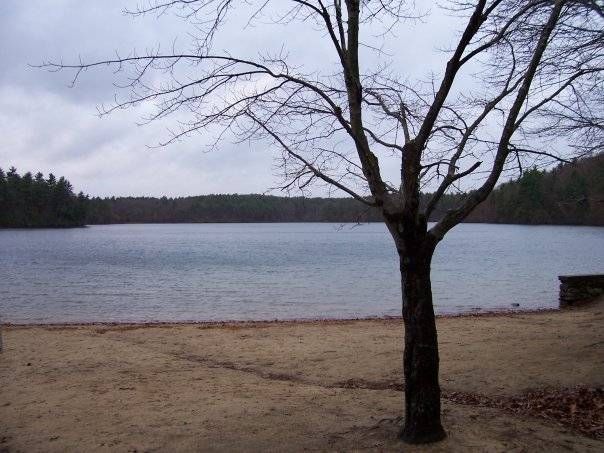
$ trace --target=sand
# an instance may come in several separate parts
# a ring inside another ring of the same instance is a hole
[[[402,323],[400,319],[329,322],[269,323],[222,325],[104,326],[49,326],[3,327],[4,351],[0,356],[0,451],[22,452],[105,451],[397,451],[604,451],[604,441],[581,434],[563,423],[476,404],[460,404],[454,393],[506,398],[540,388],[601,387],[604,383],[604,303],[570,311],[439,318],[444,425],[449,435],[445,441],[426,447],[406,447],[396,439],[403,398],[401,390]]]

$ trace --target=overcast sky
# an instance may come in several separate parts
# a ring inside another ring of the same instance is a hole
[[[77,62],[80,57],[89,61],[113,56],[116,51],[124,54],[135,48],[140,51],[174,41],[186,44],[191,29],[180,19],[173,17],[151,17],[135,18],[122,14],[123,9],[137,4],[127,0],[0,0],[0,159],[0,168],[15,166],[21,172],[30,171],[65,175],[78,191],[101,196],[121,195],[180,196],[214,193],[262,193],[279,182],[270,150],[223,141],[219,150],[209,153],[204,150],[209,138],[202,135],[192,137],[181,143],[163,148],[149,148],[167,137],[166,125],[158,122],[144,126],[136,126],[142,111],[122,111],[100,119],[97,113],[97,105],[112,102],[115,91],[113,74],[106,70],[86,72],[74,88],[69,88],[70,73],[52,73],[27,66],[47,61]],[[216,46],[233,54],[251,54],[266,49],[278,49],[285,46],[300,65],[333,63],[333,51],[321,35],[308,26],[286,27],[259,24],[245,29],[242,18],[235,17],[226,27]],[[404,67],[408,74],[421,76],[438,67],[444,56],[435,49],[447,45],[454,35],[454,22],[435,10],[423,23],[412,26],[407,24],[386,42],[386,49],[395,56],[394,67]],[[386,176],[396,177],[398,161],[384,161]]]

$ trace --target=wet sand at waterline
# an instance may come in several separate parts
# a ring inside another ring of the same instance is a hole
[[[3,327],[4,351],[0,357],[0,451],[295,451],[310,450],[346,451],[355,450],[400,451],[403,445],[395,439],[404,396],[400,389],[401,375],[402,329],[400,319],[284,323],[139,325],[39,326]],[[578,432],[567,424],[469,401],[492,398],[512,398],[533,389],[598,388],[604,384],[604,303],[569,311],[438,318],[443,395],[443,421],[449,436],[445,441],[428,447],[404,447],[406,451],[569,451],[604,451],[604,441]]]

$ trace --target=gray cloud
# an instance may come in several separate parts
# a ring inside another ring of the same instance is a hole
[[[0,166],[65,175],[77,189],[96,195],[164,195],[177,196],[208,193],[263,192],[278,182],[270,152],[258,145],[223,143],[220,150],[210,153],[204,151],[212,136],[203,134],[163,149],[148,149],[166,136],[167,123],[155,123],[142,127],[135,126],[142,108],[98,118],[95,106],[113,100],[115,75],[108,69],[85,72],[75,88],[67,88],[72,74],[49,72],[27,66],[49,60],[76,61],[80,57],[88,61],[111,56],[117,51],[124,55],[135,48],[142,52],[159,44],[168,48],[176,37],[176,45],[187,48],[190,28],[181,20],[172,16],[133,18],[122,13],[123,8],[135,6],[136,1],[27,0],[3,0],[0,4],[0,65]],[[310,68],[323,68],[326,61],[333,61],[332,50],[321,34],[304,25],[279,26],[258,24],[244,29],[247,20],[243,13],[234,16],[217,40],[217,47],[237,54],[254,55],[260,51],[280,49],[285,43],[294,60]],[[445,57],[434,48],[447,46],[455,22],[441,14],[433,14],[423,23],[405,25],[396,30],[397,36],[372,40],[393,56],[393,69],[412,77],[420,77],[438,69]],[[384,158],[385,176],[396,182],[399,162],[393,158]],[[376,33],[367,29],[368,37]]]

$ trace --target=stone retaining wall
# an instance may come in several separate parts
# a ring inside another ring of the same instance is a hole
[[[559,276],[560,286],[559,298],[561,306],[573,305],[577,303],[590,301],[604,294],[604,274],[596,274],[594,275],[585,275]]]

